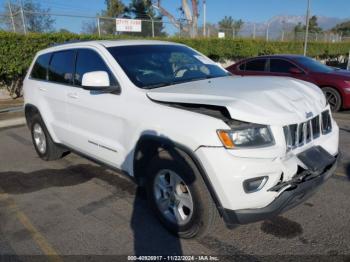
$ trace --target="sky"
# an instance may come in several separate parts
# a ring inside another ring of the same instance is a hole
[[[256,22],[261,22],[266,21],[276,15],[305,15],[306,10],[307,0],[206,0],[207,4],[207,22],[216,23],[225,16],[231,16],[236,19],[241,19],[245,21]],[[105,0],[33,0],[42,4],[42,7],[49,7],[53,13],[59,13],[79,15],[94,16],[101,10],[105,8]],[[344,18],[350,18],[350,0],[311,0],[311,12],[313,15],[333,17]],[[81,29],[82,23],[91,19],[77,18],[70,18],[56,17],[56,28],[67,28],[78,33]],[[162,5],[176,17],[180,17],[180,12],[176,9],[180,6],[181,0],[162,0]],[[3,7],[8,1],[17,2],[21,0],[0,0],[0,12],[3,12]],[[202,0],[200,0],[200,4],[199,8],[201,14],[202,6]],[[131,0],[122,1],[127,5]],[[200,15],[200,24],[204,18]],[[166,30],[171,30],[169,25]]]

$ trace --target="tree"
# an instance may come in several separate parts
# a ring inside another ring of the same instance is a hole
[[[313,33],[316,34],[322,32],[322,28],[319,27],[317,21],[317,16],[312,16],[309,20],[309,33]],[[301,40],[304,35],[306,31],[306,26],[299,22],[294,28],[294,36],[295,40]]]
[[[336,26],[331,29],[332,32],[340,34],[343,36],[348,37],[350,36],[350,20],[345,22],[344,22],[336,25]]]
[[[184,31],[184,32],[188,33],[193,37],[197,36],[198,32],[198,16],[199,18],[198,6],[199,0],[191,0],[192,11],[189,5],[188,0],[181,0],[181,5],[180,10],[185,17],[184,21],[186,22],[183,25],[181,21],[180,21],[175,18],[172,14],[162,7],[161,2],[161,0],[157,0],[157,1],[156,5],[162,15],[168,17],[169,21],[177,28]]]
[[[309,20],[309,32],[312,33],[318,33],[322,32],[322,28],[319,27],[317,21],[317,16],[312,16]],[[294,31],[295,33],[304,32],[306,31],[306,25],[301,25],[303,24],[299,22],[294,28]]]
[[[218,36],[219,28],[218,30],[218,25],[216,24],[206,23],[206,36],[211,37],[216,37]],[[203,31],[203,26],[199,26],[198,29],[199,33],[201,31]]]
[[[304,27],[300,21],[294,28],[294,31],[295,33],[303,31],[305,26]]]
[[[154,32],[155,36],[163,36],[167,35],[163,31],[162,15],[156,16],[151,0],[132,0],[128,8],[127,9],[127,13],[130,14],[131,18],[135,19],[152,20],[153,20],[154,28]],[[152,36],[152,21],[142,21],[142,30],[141,35],[144,36]],[[138,36],[141,33],[137,33]]]
[[[318,33],[322,32],[322,28],[319,27],[317,21],[317,16],[312,16],[309,21],[309,32],[312,33]],[[305,29],[306,31],[306,26]]]
[[[234,32],[235,36],[237,36],[242,27],[244,23],[243,20],[239,19],[240,20],[236,20],[234,23]]]
[[[105,0],[106,10],[102,10],[100,16],[103,17],[99,19],[100,23],[101,33],[106,34],[115,34],[116,32],[116,24],[115,19],[111,19],[114,18],[121,17],[125,17],[126,7],[122,2],[121,0]],[[85,29],[90,29],[91,32],[92,30],[92,23],[90,23],[90,25],[85,24]],[[97,33],[97,29],[96,27],[96,31]]]
[[[294,28],[294,40],[298,40],[300,38],[301,40],[300,35],[301,33],[305,32],[305,25],[304,27],[300,21]]]
[[[238,34],[244,23],[241,19],[237,20],[235,20],[230,16],[226,16],[217,24],[219,24],[219,28],[225,32],[225,35],[233,37],[234,36],[236,37]]]
[[[62,28],[57,32],[67,34],[74,34],[72,32],[66,29]]]
[[[35,2],[32,0],[23,0],[23,5],[25,29],[29,32],[49,32],[53,31],[53,27],[55,20],[51,17],[50,12],[50,8],[42,8],[39,2]],[[8,30],[15,30],[18,32],[24,32],[22,16],[20,15],[21,7],[17,1],[14,3],[10,1],[6,2],[4,6],[6,18],[1,20],[5,24]]]
[[[115,17],[115,18],[122,14],[124,14],[126,6],[125,8],[125,6],[122,2],[121,0],[105,0],[106,8],[106,10],[102,12],[103,17],[104,16],[111,17]]]

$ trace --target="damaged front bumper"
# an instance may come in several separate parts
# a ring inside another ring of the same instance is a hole
[[[298,157],[304,162],[308,169],[301,169],[291,180],[279,184],[269,189],[269,191],[280,192],[279,196],[266,207],[253,209],[241,209],[237,210],[223,209],[222,212],[223,219],[228,227],[232,227],[237,224],[245,224],[267,219],[286,211],[299,204],[311,196],[317,189],[321,185],[335,172],[337,165],[339,155],[334,157],[328,154],[325,150],[320,147],[316,147]]]

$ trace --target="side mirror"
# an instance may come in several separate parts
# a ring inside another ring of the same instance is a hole
[[[110,82],[109,77],[107,72],[103,71],[93,71],[91,72],[90,72],[83,74],[82,81],[82,87],[87,90],[92,90],[96,91],[100,90],[104,90],[110,87]]]
[[[292,67],[288,69],[289,73],[294,74],[303,74],[303,71],[296,67]]]

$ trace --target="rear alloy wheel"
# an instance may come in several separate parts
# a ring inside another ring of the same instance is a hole
[[[44,155],[46,152],[46,146],[47,142],[46,141],[46,137],[43,129],[38,122],[33,125],[33,138],[35,146],[40,153]]]
[[[49,133],[41,117],[37,114],[30,119],[30,123],[32,139],[35,149],[40,158],[47,161],[60,159],[64,155],[65,155],[69,152],[63,148],[59,145],[54,142]]]
[[[341,109],[342,101],[341,97],[338,91],[335,89],[331,87],[323,87],[322,90],[326,98],[328,104],[329,104],[332,111],[335,112],[339,111]]]

